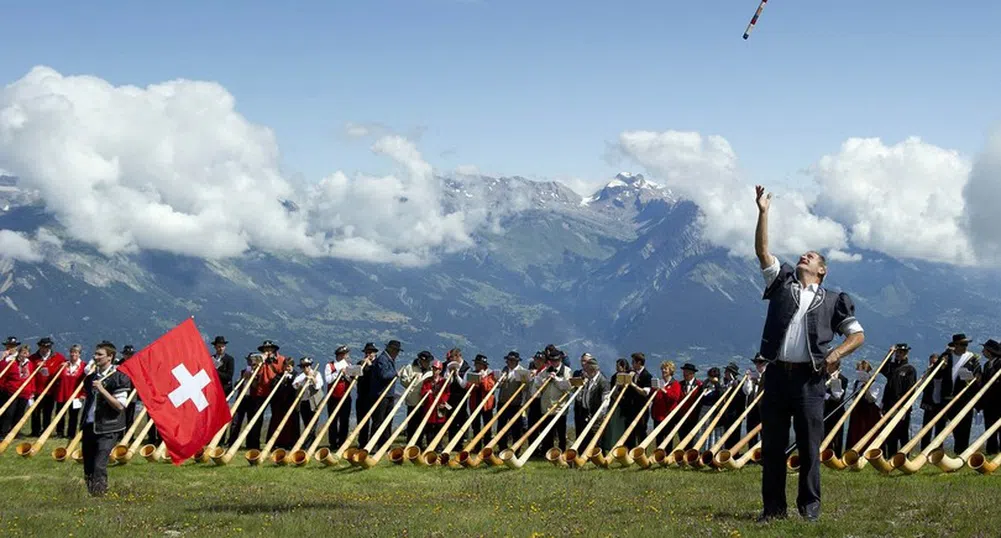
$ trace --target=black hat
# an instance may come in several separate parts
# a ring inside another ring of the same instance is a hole
[[[988,352],[997,357],[1001,357],[1001,343],[993,339],[989,339],[988,341],[983,344],[984,350]]]
[[[898,351],[910,351],[911,347],[906,343],[899,343],[895,345],[895,350]]]
[[[224,345],[228,344],[228,341],[222,336],[216,336],[212,343],[212,345]]]
[[[417,357],[421,360],[433,361],[434,360],[434,356],[433,355],[430,351],[426,350],[422,350],[422,351],[418,353]]]
[[[371,342],[367,343],[366,343],[363,349],[363,352],[367,354],[368,353],[373,352],[377,352],[380,350]]]
[[[342,345],[335,349],[335,356],[346,354],[350,352],[350,348],[346,345]]]
[[[262,344],[257,348],[259,352],[263,352],[269,348],[273,348],[276,352],[281,348],[271,340],[264,340]]]
[[[386,346],[386,351],[390,350],[395,349],[399,351],[403,351],[400,341],[394,339],[389,341]]]
[[[130,355],[135,353],[135,350],[133,345],[129,344],[130,345],[125,345],[122,350],[122,354],[125,355]]]
[[[4,343],[5,346],[18,346],[20,345],[20,341],[14,336],[8,336]]]
[[[739,368],[735,362],[731,362],[726,366],[725,370],[729,372],[733,372],[734,374],[738,374],[739,372]]]
[[[486,366],[489,366],[488,359],[485,355],[479,354],[477,354],[474,359],[474,363],[478,364],[482,364]]]
[[[312,358],[308,356],[303,356],[305,357],[300,358],[299,365],[301,367],[308,365],[312,366],[314,362]]]
[[[759,353],[758,352],[752,360],[752,362],[757,363],[764,363],[769,362]]]
[[[681,370],[688,370],[693,372],[697,372],[699,371],[697,367],[691,363],[686,363],[682,366]]]
[[[952,341],[946,346],[953,347],[957,345],[964,344],[968,344],[971,340],[963,333],[959,333],[952,336]]]
[[[518,361],[522,360],[521,359],[520,354],[516,351],[510,351],[505,357],[504,359],[507,360],[512,359]]]
[[[38,341],[37,345],[40,347],[51,347],[53,344],[53,340],[49,337],[43,337]]]
[[[720,371],[718,367],[711,367],[707,372],[708,377],[719,377],[720,375]]]

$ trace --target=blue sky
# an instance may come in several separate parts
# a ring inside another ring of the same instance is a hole
[[[1001,19],[1000,2],[858,1],[831,2],[771,0],[749,41],[740,38],[758,0],[645,1],[399,0],[300,2],[283,9],[274,1],[211,2],[4,2],[0,76],[5,84],[22,77],[33,65],[46,64],[65,74],[93,74],[116,84],[144,85],[176,78],[214,80],[234,94],[241,114],[276,131],[286,169],[313,181],[335,170],[379,172],[388,165],[368,152],[369,140],[352,140],[342,134],[345,122],[379,122],[404,133],[420,133],[419,146],[428,161],[444,170],[470,163],[489,173],[599,179],[631,166],[606,162],[606,145],[627,129],[689,130],[722,135],[733,144],[751,181],[804,181],[795,174],[852,136],[879,137],[891,145],[910,135],[969,154],[979,151],[989,130],[1001,121],[997,20]]]

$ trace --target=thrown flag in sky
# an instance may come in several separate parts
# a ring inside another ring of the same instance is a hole
[[[757,21],[762,12],[765,7],[768,0],[761,0],[761,1],[756,11],[744,32],[743,37],[744,40],[747,40]]]

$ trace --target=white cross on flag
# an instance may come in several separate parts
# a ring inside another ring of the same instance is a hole
[[[129,376],[158,431],[174,464],[178,465],[194,455],[212,439],[232,418],[223,388],[210,355],[193,320],[189,318],[123,363],[118,369]]]

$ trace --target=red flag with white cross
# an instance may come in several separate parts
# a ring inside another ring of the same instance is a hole
[[[192,318],[189,318],[120,365],[118,369],[131,379],[174,464],[179,465],[211,441],[215,434],[232,419],[224,390],[210,354]]]

